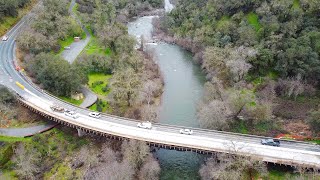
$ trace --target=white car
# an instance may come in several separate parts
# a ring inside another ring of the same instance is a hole
[[[67,109],[64,113],[65,115],[71,117],[75,119],[79,117],[79,116],[76,112],[68,110]]]
[[[5,35],[2,37],[2,41],[7,41],[9,37]]]
[[[186,134],[189,135],[193,134],[193,131],[189,129],[180,129],[180,133],[182,134]]]
[[[142,122],[137,124],[137,127],[147,129],[151,129],[152,127],[152,126],[151,122],[147,121],[146,122]]]
[[[98,118],[98,120],[101,116],[101,114],[97,112],[91,112],[87,115],[94,118]]]

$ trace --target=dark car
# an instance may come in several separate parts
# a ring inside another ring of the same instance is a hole
[[[276,146],[279,147],[280,145],[280,141],[277,139],[273,139],[269,138],[271,139],[262,139],[261,142],[262,145]]]

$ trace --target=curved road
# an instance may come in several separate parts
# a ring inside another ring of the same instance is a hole
[[[291,165],[302,164],[308,166],[315,166],[320,167],[320,146],[307,143],[291,141],[281,141],[281,147],[276,147],[264,146],[260,144],[261,137],[224,132],[201,129],[194,129],[194,135],[189,136],[179,134],[179,130],[184,127],[173,126],[155,123],[151,130],[137,128],[137,121],[120,117],[104,114],[100,119],[96,119],[88,117],[89,110],[74,106],[58,99],[36,87],[31,81],[24,77],[24,75],[14,69],[13,60],[15,57],[15,44],[14,39],[17,35],[30,15],[26,15],[8,34],[10,39],[5,42],[0,42],[0,83],[16,91],[23,99],[24,103],[34,108],[51,116],[72,124],[101,132],[123,137],[136,139],[151,142],[178,146],[209,151],[215,151],[249,155],[260,157],[264,161]],[[81,116],[75,120],[60,113],[54,112],[49,108],[53,103],[75,111]],[[20,82],[25,88],[21,89],[14,82]]]
[[[55,127],[58,123],[52,121],[48,121],[47,124],[30,127],[22,128],[0,128],[0,135],[10,136],[15,137],[27,137],[32,136],[36,134],[44,132],[51,129]]]

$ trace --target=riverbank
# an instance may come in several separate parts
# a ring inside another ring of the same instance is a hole
[[[212,83],[213,74],[217,74],[214,78],[218,78],[220,83],[220,87],[223,87],[223,92],[231,91],[235,89],[254,92],[253,95],[263,99],[273,105],[269,107],[264,107],[265,111],[271,111],[266,119],[262,119],[261,122],[252,123],[250,119],[251,117],[243,112],[241,116],[248,116],[244,118],[250,120],[240,120],[236,123],[231,124],[229,131],[247,134],[252,134],[265,136],[276,137],[281,134],[292,135],[302,137],[299,139],[309,139],[312,135],[311,129],[307,122],[309,112],[317,108],[316,104],[319,104],[319,97],[314,93],[309,93],[315,90],[312,86],[307,84],[299,86],[304,92],[295,99],[284,94],[286,86],[284,82],[294,82],[299,83],[299,80],[281,79],[276,72],[270,73],[266,75],[257,76],[253,71],[247,71],[246,75],[244,75],[239,83],[229,82],[233,78],[231,73],[229,73],[230,64],[226,67],[221,67],[227,72],[219,77],[219,67],[209,67],[211,62],[203,58],[207,58],[214,57],[214,52],[219,50],[223,51],[225,50],[224,54],[228,53],[227,47],[214,49],[214,45],[211,46],[212,52],[206,50],[210,45],[199,44],[190,38],[178,37],[174,35],[165,27],[163,27],[164,17],[154,18],[153,24],[154,26],[153,36],[158,39],[171,44],[175,44],[180,46],[193,54],[193,61],[201,65],[206,75],[208,83],[206,84],[210,87]],[[245,55],[244,49],[258,54],[258,51],[242,46],[239,50],[242,48]],[[246,61],[250,61],[250,57],[246,57]],[[247,64],[249,68],[253,68],[251,64]],[[226,62],[223,58],[218,60]],[[230,79],[227,81],[223,81],[226,79]],[[263,120],[268,120],[267,122]]]

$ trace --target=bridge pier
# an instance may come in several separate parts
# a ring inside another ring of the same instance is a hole
[[[86,132],[80,129],[77,129],[78,133],[78,136],[81,137],[85,135],[86,133]]]

